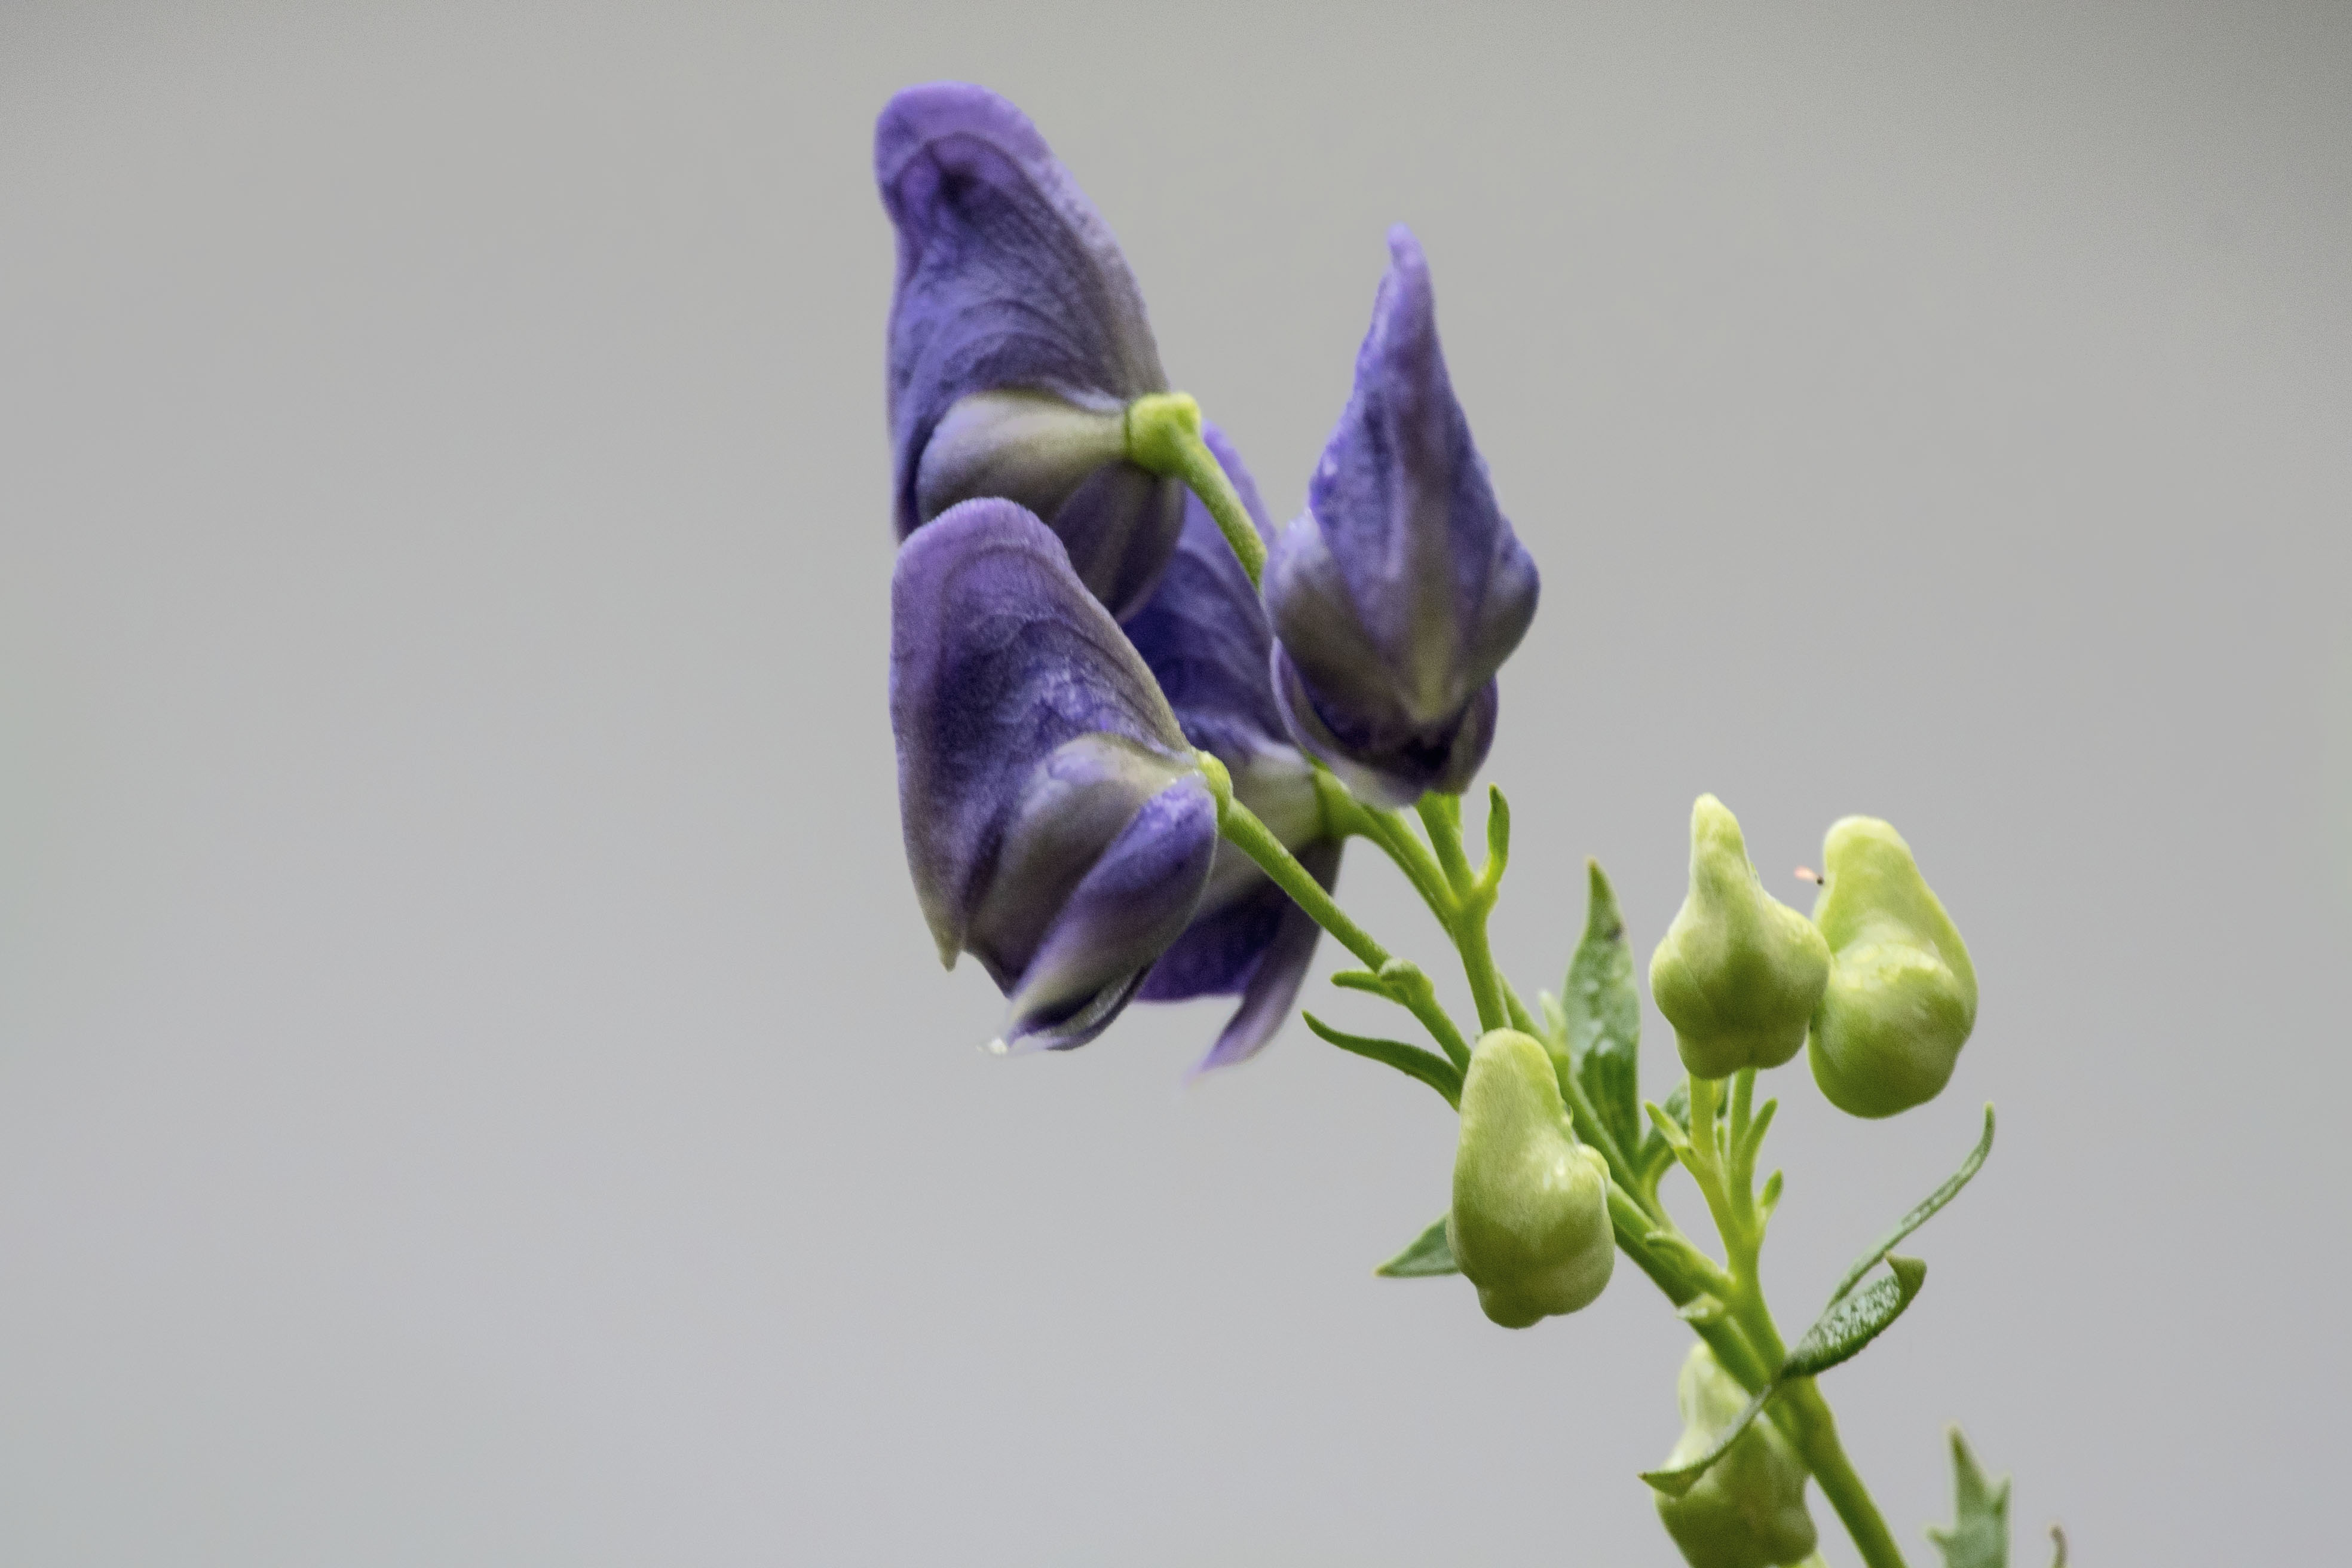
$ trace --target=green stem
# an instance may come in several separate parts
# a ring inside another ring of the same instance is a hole
[[[1245,854],[1313,920],[1334,937],[1372,973],[1386,979],[1393,956],[1341,910],[1312,875],[1248,807],[1231,796],[1229,781],[1218,792],[1221,800],[1220,834]],[[1419,985],[1402,987],[1389,994],[1414,1015],[1457,1067],[1467,1065],[1469,1045],[1431,992],[1424,977]],[[1203,770],[1219,781],[1224,771],[1213,756],[1200,752]]]
[[[1908,1568],[1901,1552],[1867,1489],[1847,1458],[1838,1436],[1834,1417],[1811,1379],[1792,1381],[1774,1404],[1793,1405],[1801,1435],[1796,1437],[1801,1453],[1869,1568]]]
[[[1254,589],[1260,586],[1265,555],[1265,544],[1232,482],[1201,436],[1201,414],[1196,401],[1182,392],[1142,395],[1128,405],[1125,416],[1125,437],[1128,459],[1155,474],[1181,479],[1204,504],[1242,565]]]
[[[1423,795],[1417,807],[1450,891],[1449,909],[1441,914],[1461,956],[1484,1031],[1507,1027],[1510,1020],[1502,981],[1492,954],[1486,925],[1494,902],[1494,887],[1471,869],[1460,840],[1459,798],[1433,793]]]

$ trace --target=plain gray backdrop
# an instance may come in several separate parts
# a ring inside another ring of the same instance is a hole
[[[1461,1281],[1375,1281],[1368,1270],[1444,1207],[1454,1124],[1433,1095],[1290,1028],[1249,1068],[1185,1084],[1225,1005],[1140,1008],[1072,1057],[988,1059],[1001,1002],[975,963],[941,974],[903,871],[884,699],[890,537],[881,365],[892,244],[869,182],[872,117],[898,86],[950,75],[993,85],[1030,111],[1125,244],[1172,374],[1238,441],[1279,516],[1300,506],[1400,218],[1427,245],[1455,384],[1545,590],[1491,760],[1519,823],[1497,946],[1523,988],[1558,984],[1593,854],[1613,873],[1643,958],[1680,898],[1691,797],[1721,794],[1783,897],[1833,817],[1860,810],[1898,824],[1973,945],[1982,1018],[1944,1098],[1888,1123],[1843,1120],[1796,1066],[1774,1076],[1788,1193],[1766,1262],[1784,1321],[1801,1322],[1855,1248],[1954,1164],[1995,1099],[2001,1139],[1979,1184],[1918,1237],[1930,1284],[1900,1328],[1823,1385],[1902,1542],[1949,1513],[1945,1422],[2014,1476],[2021,1565],[2062,1519],[2084,1563],[2319,1562],[2342,1550],[2352,761],[2352,10],[2342,5],[1504,6],[26,5],[0,10],[0,1561],[9,1564],[1668,1564],[1637,1470],[1666,1453],[1684,1331],[1632,1268],[1589,1311],[1515,1334],[1487,1325]],[[1397,876],[1358,847],[1340,884],[1351,909],[1405,952],[1439,956]],[[1328,943],[1308,997],[1364,1028],[1381,1010],[1327,987]],[[1671,1039],[1650,1016],[1648,1084],[1668,1083]]]

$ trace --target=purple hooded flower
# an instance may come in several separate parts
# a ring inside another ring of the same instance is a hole
[[[878,118],[875,153],[877,184],[898,235],[897,282],[888,327],[887,403],[894,450],[896,528],[901,539],[958,502],[984,495],[1013,500],[1041,517],[1062,541],[1080,580],[1117,615],[1131,614],[1150,595],[1171,553],[1182,520],[1182,486],[1126,461],[1125,406],[1137,396],[1169,389],[1138,288],[1108,227],[1026,117],[1002,98],[968,83],[936,83],[901,90]]]
[[[1194,746],[1213,753],[1228,767],[1236,797],[1260,817],[1328,889],[1336,880],[1341,843],[1324,836],[1310,764],[1286,740],[1268,676],[1272,637],[1260,600],[1206,507],[1190,497],[1174,558],[1150,603],[1124,625]],[[1188,929],[1146,978],[1138,999],[1166,1002],[1207,994],[1239,994],[1242,1003],[1199,1068],[1203,1070],[1246,1059],[1263,1047],[1289,1016],[1320,929],[1242,852],[1221,841],[1203,902]],[[1222,433],[1209,426],[1202,437],[1234,486],[1262,536],[1271,531],[1253,481]]]
[[[1027,510],[1000,499],[957,505],[900,547],[893,580],[890,698],[907,854],[919,900],[945,963],[971,951],[1010,999],[1003,1046],[1070,1048],[1096,1037],[1136,994],[1155,962],[1186,931],[1208,885],[1218,840],[1215,804],[1174,716],[1132,645],[1078,579],[1055,537]]]
[[[1391,258],[1358,359],[1353,393],[1310,483],[1307,510],[1286,527],[1271,551],[1263,584],[1276,638],[1274,685],[1290,734],[1369,798],[1401,806],[1430,790],[1460,794],[1483,762],[1492,740],[1498,702],[1495,673],[1524,636],[1537,605],[1538,572],[1500,510],[1444,364],[1426,259],[1410,231],[1401,225],[1389,232]]]

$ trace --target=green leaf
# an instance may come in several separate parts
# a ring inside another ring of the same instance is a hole
[[[1789,1380],[1818,1374],[1853,1357],[1900,1316],[1923,1286],[1927,1267],[1917,1259],[1888,1256],[1890,1276],[1834,1302],[1790,1352],[1780,1369],[1703,1455],[1678,1468],[1641,1473],[1643,1480],[1666,1497],[1682,1498],[1726,1452],[1762,1411],[1771,1395]],[[1720,1305],[1703,1296],[1684,1309],[1682,1316],[1695,1322],[1707,1321]],[[1654,1246],[1662,1241],[1663,1232],[1646,1238]]]
[[[1402,1250],[1375,1269],[1375,1275],[1389,1278],[1417,1278],[1459,1274],[1446,1233],[1446,1219],[1442,1215]]]
[[[1570,963],[1561,1005],[1570,1064],[1601,1122],[1622,1151],[1634,1151],[1643,1137],[1643,1124],[1638,1080],[1640,1004],[1633,979],[1633,957],[1611,884],[1596,861],[1588,859],[1589,892],[1587,926]]]
[[[2010,1478],[1991,1479],[1984,1473],[1957,1425],[1948,1428],[1955,1474],[1955,1521],[1949,1531],[1929,1527],[1927,1535],[1944,1556],[1946,1568],[2006,1568],[2008,1559]],[[2062,1542],[2059,1561],[2064,1561]]]
[[[1906,1215],[1854,1262],[1831,1295],[1832,1304],[1843,1297],[1894,1247],[1950,1202],[1982,1166],[1992,1144],[1995,1127],[1993,1106],[1988,1102],[1981,1138],[1956,1173]]]
[[[1816,1375],[1853,1357],[1902,1315],[1924,1284],[1927,1269],[1923,1261],[1890,1254],[1885,1258],[1892,1274],[1835,1300],[1788,1353],[1777,1379]]]
[[[1675,1162],[1674,1148],[1659,1128],[1653,1125],[1645,1132],[1637,1154],[1633,1157],[1638,1178],[1654,1188],[1658,1176]],[[1686,1138],[1689,1120],[1687,1080],[1678,1080],[1663,1105],[1651,1114],[1653,1121],[1662,1115],[1681,1137]]]
[[[1358,1055],[1381,1062],[1429,1085],[1458,1110],[1464,1076],[1449,1060],[1425,1049],[1403,1042],[1350,1035],[1328,1026],[1308,1012],[1301,1015],[1309,1028],[1326,1041]]]
[[[1722,1458],[1759,1415],[1778,1386],[1777,1380],[1756,1394],[1706,1451],[1690,1463],[1674,1469],[1641,1472],[1641,1479],[1663,1495],[1677,1499],[1685,1495],[1715,1463]]]

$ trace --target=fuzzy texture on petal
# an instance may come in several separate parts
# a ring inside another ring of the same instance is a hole
[[[1185,527],[1172,561],[1151,603],[1124,626],[1169,700],[1191,743],[1220,757],[1233,776],[1236,796],[1264,820],[1327,889],[1335,885],[1341,845],[1323,837],[1310,765],[1287,741],[1268,676],[1272,635],[1257,595],[1205,506],[1188,495]],[[1268,1042],[1289,1014],[1320,933],[1319,928],[1242,852],[1221,842],[1208,892],[1193,922],[1147,978],[1139,1000],[1171,1001],[1212,994],[1240,995],[1240,1005],[1197,1070],[1244,1061]],[[1271,532],[1255,481],[1223,433],[1210,425],[1202,437],[1231,479],[1263,538]]]
[[[1150,965],[1181,932],[1200,903],[1217,846],[1213,805],[1182,732],[1139,654],[1075,574],[1058,541],[1034,516],[1009,501],[980,500],[955,507],[902,545],[894,574],[891,698],[906,847],[919,897],[944,962],[971,951],[1014,1003],[1007,1041],[1066,1047],[1094,1037],[1140,985]]]
[[[1307,510],[1282,531],[1266,563],[1265,598],[1281,649],[1275,681],[1296,739],[1380,799],[1401,805],[1431,788],[1458,794],[1482,763],[1494,731],[1493,677],[1531,624],[1539,587],[1536,568],[1501,512],[1444,362],[1427,262],[1411,232],[1400,225],[1389,233],[1391,259],[1358,360],[1353,392],[1310,484]]]
[[[976,86],[944,81],[908,89],[893,97],[877,121],[874,159],[878,189],[898,237],[897,282],[888,325],[887,396],[894,452],[896,527],[902,539],[951,504],[983,495],[1014,500],[1038,513],[1063,541],[1082,580],[1118,614],[1130,611],[1150,594],[1181,526],[1181,487],[1124,461],[1123,406],[1137,396],[1168,388],[1138,287],[1108,228],[1027,118],[1006,100]]]

